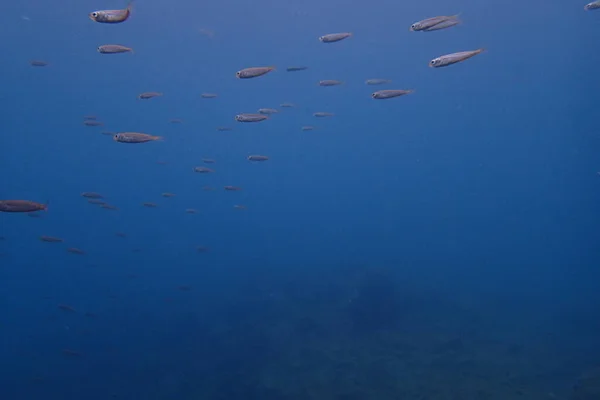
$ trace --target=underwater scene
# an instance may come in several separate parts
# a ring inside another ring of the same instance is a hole
[[[20,0],[3,3],[0,19],[0,352],[0,400],[600,400],[600,73],[600,1],[350,0],[296,1]]]

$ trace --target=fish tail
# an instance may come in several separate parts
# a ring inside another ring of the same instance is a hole
[[[159,136],[152,136],[152,140],[155,141],[163,141],[164,139],[163,137]]]
[[[130,14],[133,9],[134,1],[135,0],[130,0],[128,3],[127,8],[126,8],[129,12]]]
[[[484,52],[488,50],[485,48],[480,48],[478,49],[477,50],[478,54]]]
[[[48,209],[50,201],[48,199],[43,205],[43,211],[48,211]]]

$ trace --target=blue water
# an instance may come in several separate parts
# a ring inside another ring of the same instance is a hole
[[[46,2],[23,0],[4,3],[0,19],[0,129],[0,199],[26,199],[50,204],[39,218],[2,212],[0,223],[0,399],[132,399],[324,399],[575,399],[600,398],[600,295],[598,289],[600,274],[600,133],[597,120],[600,11],[585,11],[578,1],[344,1],[283,2],[226,0],[209,2],[138,0],[129,21],[115,25],[94,23],[87,16],[90,11],[125,7],[123,0]],[[408,26],[422,18],[461,13],[462,25],[437,32],[409,32]],[[286,102],[297,105],[257,124],[235,123],[234,115]],[[435,56],[482,47],[488,51],[462,63],[437,70],[426,65]],[[164,141],[135,145],[117,143],[100,131],[132,131],[164,136]],[[242,68],[270,65],[278,69],[257,79],[238,80],[234,73]],[[387,89],[415,89],[412,95],[389,100],[372,100],[370,92]],[[79,195],[83,192],[101,192],[119,211],[98,208]],[[134,54],[102,55],[95,50],[101,44],[132,46]],[[349,31],[354,37],[326,45],[316,39],[323,34]],[[204,158],[215,158],[214,174],[194,174]],[[367,78],[390,78],[393,84],[377,87],[363,84]],[[83,116],[96,114],[104,127],[83,126]],[[164,96],[145,101],[135,99],[142,91],[164,92]],[[346,84],[328,88],[317,86],[320,79],[339,79]],[[271,157],[264,163],[250,163],[245,158],[252,153]],[[61,237],[65,243],[42,243],[41,235]],[[307,71],[288,73],[286,66],[308,65]],[[317,110],[335,113],[331,119],[313,118]],[[47,67],[30,67],[31,59],[48,61]],[[200,99],[202,92],[218,93],[217,99]],[[69,246],[83,249],[86,255],[67,253]],[[240,186],[242,191],[223,191],[225,185]],[[232,132],[216,132],[218,126],[232,126]],[[157,202],[158,208],[143,207],[142,202]]]

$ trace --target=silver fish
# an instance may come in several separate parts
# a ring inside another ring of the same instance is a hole
[[[44,67],[48,65],[48,63],[44,61],[40,60],[32,60],[28,62],[31,64],[29,65],[36,67]]]
[[[270,115],[275,114],[279,112],[278,110],[271,108],[262,108],[257,111],[261,114],[268,115]]]
[[[377,91],[371,94],[372,99],[388,99],[405,95],[415,92],[412,90],[400,90],[390,89],[388,90],[383,90]]]
[[[285,108],[291,108],[295,107],[295,105],[291,103],[284,103],[280,104],[280,107]]]
[[[288,72],[294,72],[306,70],[309,68],[306,66],[293,66],[291,67],[287,67],[286,70]]]
[[[434,30],[433,27],[437,25],[448,21],[452,21],[457,22],[451,25],[443,26],[446,28],[453,26],[461,22],[458,18],[459,14],[452,16],[438,16],[425,19],[421,21],[416,22],[411,25],[409,29],[411,31],[423,31]],[[443,29],[441,26],[439,29]]]
[[[103,23],[120,23],[126,21],[130,17],[132,8],[132,3],[131,1],[126,9],[114,10],[100,10],[92,12],[88,15],[91,20],[96,22]]]
[[[600,0],[598,0],[593,2],[592,2],[584,6],[584,10],[589,10],[587,11],[598,9],[600,9]]]
[[[268,119],[267,115],[260,114],[244,113],[243,114],[239,114],[235,116],[235,120],[239,122],[259,122]]]
[[[194,167],[193,171],[197,173],[211,173],[215,170],[205,167],[198,166],[200,167]]]
[[[365,81],[365,84],[370,85],[379,85],[391,83],[393,81],[386,79],[369,79]]]
[[[219,97],[218,96],[218,95],[214,93],[202,93],[201,96],[201,98],[210,99]]]
[[[352,33],[348,32],[343,32],[341,33],[333,33],[324,35],[319,37],[318,40],[323,43],[332,43],[341,41],[352,36]]]
[[[433,68],[445,67],[468,59],[485,51],[485,49],[481,48],[476,50],[459,52],[441,56],[434,59],[429,62],[429,66]]]
[[[123,133],[118,133],[113,136],[113,140],[117,142],[124,143],[143,143],[153,141],[162,140],[163,137],[150,135],[142,133],[128,132],[121,132]]]
[[[315,129],[313,126],[302,126],[301,129],[303,131],[311,131]]]
[[[150,99],[155,97],[159,97],[163,95],[163,93],[161,92],[144,92],[138,95],[139,100],[140,99]]]
[[[133,52],[132,48],[116,44],[109,44],[105,45],[102,45],[97,48],[97,52],[104,54],[113,54],[129,52]]]
[[[258,162],[261,161],[265,161],[269,160],[269,157],[262,155],[250,155],[246,158],[250,161],[254,161]]]
[[[246,79],[258,77],[266,74],[276,69],[272,66],[267,67],[254,67],[246,68],[236,72],[236,77],[240,79]]]
[[[325,112],[316,112],[312,114],[314,115],[312,116],[320,118],[327,117],[331,117],[335,115],[333,113]]]
[[[327,87],[340,85],[344,83],[343,82],[338,80],[322,80],[318,82],[319,86]]]

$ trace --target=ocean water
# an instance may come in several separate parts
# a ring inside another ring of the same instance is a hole
[[[155,400],[393,400],[600,399],[600,210],[599,49],[600,10],[585,11],[581,1],[342,1],[136,1],[130,19],[120,24],[99,24],[87,18],[90,11],[126,8],[126,0],[23,0],[4,3],[0,17],[0,171],[0,200],[25,199],[48,204],[48,209],[34,214],[0,214],[0,400],[138,399]],[[409,25],[424,18],[460,13],[461,25],[434,32],[410,32]],[[485,47],[486,52],[447,68],[428,68],[429,61],[437,56]],[[115,142],[106,132],[141,132],[161,136],[165,140],[134,145]],[[234,115],[269,107],[280,111],[264,122],[236,123]],[[275,66],[277,70],[253,79],[236,79],[236,71],[254,66]],[[382,89],[413,89],[414,94],[387,100],[373,100],[370,93]],[[81,192],[97,192],[119,210],[108,210],[87,202]],[[96,50],[103,43],[130,46],[134,53],[107,55]],[[320,43],[319,35],[352,31],[352,37],[336,43]],[[103,127],[84,126],[85,115],[96,115]],[[162,92],[161,97],[139,101],[138,94],[149,91]],[[345,81],[337,87],[319,87],[323,78]],[[390,85],[367,86],[365,79],[390,79]],[[266,162],[248,162],[251,153],[269,156]],[[60,244],[41,241],[40,235],[62,238]],[[210,167],[213,173],[193,173],[196,166]],[[288,66],[308,66],[306,71],[286,72]],[[314,118],[318,111],[334,113],[331,118]],[[46,67],[30,66],[31,59],[48,62]],[[216,99],[201,98],[200,93],[216,93]]]

